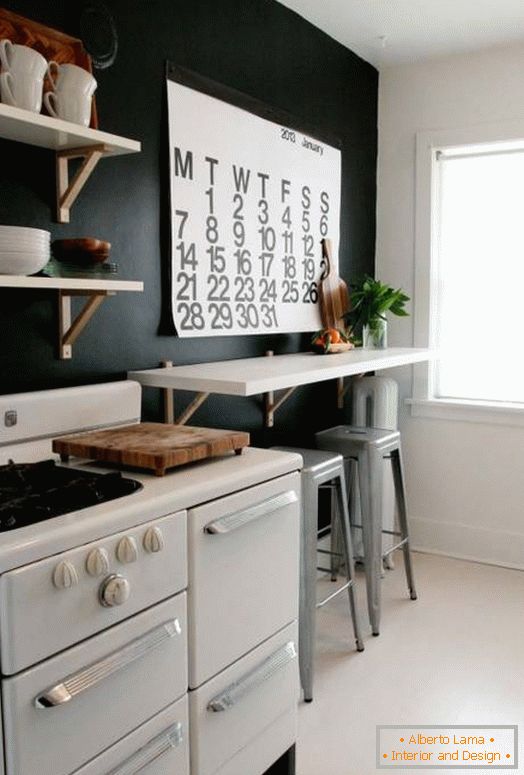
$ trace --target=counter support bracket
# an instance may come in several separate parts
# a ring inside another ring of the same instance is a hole
[[[91,319],[106,298],[115,295],[115,292],[107,291],[67,291],[59,290],[58,295],[58,315],[59,331],[58,336],[59,358],[63,360],[72,358],[72,347]],[[86,296],[87,300],[77,316],[73,320],[71,298],[78,295]]]
[[[103,144],[59,151],[56,155],[57,217],[57,223],[70,223],[70,209],[101,158],[108,152],[108,147]],[[82,163],[71,181],[69,179],[69,161],[79,158],[83,159]]]
[[[273,391],[268,392],[264,394],[264,423],[266,428],[274,427],[274,414],[290,397],[295,391],[297,387],[290,387],[277,399],[275,401],[275,395]],[[265,353],[267,357],[272,357],[275,353],[271,350],[269,350]]]
[[[174,403],[174,390],[169,388],[163,388],[164,418],[164,423],[182,425],[186,424],[193,415],[209,396],[210,392],[199,392],[178,418],[175,418]],[[161,361],[161,367],[168,368],[173,366],[173,362],[169,360]]]

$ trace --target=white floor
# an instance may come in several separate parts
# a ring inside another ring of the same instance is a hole
[[[365,652],[355,652],[345,593],[317,613],[317,655],[313,703],[300,705],[297,775],[373,775],[380,772],[375,765],[376,724],[482,724],[487,725],[518,724],[524,736],[524,573],[506,569],[417,553],[413,555],[419,601],[413,602],[407,597],[402,559],[396,558],[396,569],[387,573],[383,583],[383,619],[381,636],[371,637],[366,615],[363,579],[360,573],[358,593],[365,634]],[[488,768],[482,772],[515,773],[516,769]],[[333,583],[326,579],[318,584],[330,592]],[[524,772],[524,753],[521,749],[519,772]],[[459,767],[452,770],[461,775],[470,771]],[[404,774],[407,770],[400,766],[396,771]]]

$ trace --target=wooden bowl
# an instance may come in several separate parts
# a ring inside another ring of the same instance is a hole
[[[53,256],[59,261],[70,263],[85,264],[91,264],[102,263],[107,260],[110,254],[111,244],[112,243],[93,238],[80,238],[76,239],[69,239],[55,240],[52,244],[52,248]]]

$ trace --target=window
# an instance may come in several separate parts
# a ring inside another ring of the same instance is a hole
[[[439,279],[436,309],[436,332],[435,343],[441,354],[435,373],[434,397],[507,402],[524,402],[524,150],[484,152],[467,148],[458,151],[437,153],[437,194],[434,237]]]
[[[415,315],[416,345],[436,348],[440,356],[433,366],[417,366],[414,394],[414,414],[447,417],[460,415],[457,409],[474,408],[477,413],[483,409],[498,412],[516,411],[524,421],[524,139],[512,136],[495,141],[496,129],[492,128],[484,143],[479,136],[483,129],[471,133],[471,141],[467,142],[468,131],[421,133],[417,139],[417,218]],[[430,404],[429,409],[421,411],[422,404]],[[524,125],[519,136],[524,138]]]

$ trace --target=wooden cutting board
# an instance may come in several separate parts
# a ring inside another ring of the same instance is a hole
[[[348,312],[350,308],[350,302],[348,289],[345,281],[340,278],[333,266],[332,261],[332,247],[331,240],[327,239],[322,239],[322,252],[323,258],[326,264],[326,272],[319,284],[319,300],[322,323],[324,328],[336,328],[343,329],[346,327],[343,318],[344,314]]]
[[[142,423],[123,427],[53,439],[53,451],[58,453],[64,458],[75,456],[119,465],[153,470],[156,475],[161,476],[166,473],[166,469],[205,459],[222,455],[234,450],[238,454],[250,443],[249,434],[244,432],[157,423]]]

